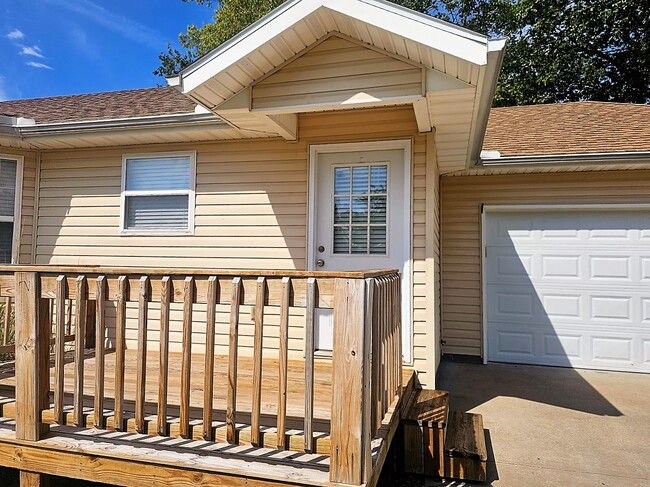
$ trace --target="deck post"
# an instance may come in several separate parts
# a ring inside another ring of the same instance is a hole
[[[335,281],[334,298],[334,337],[332,363],[331,449],[330,470],[330,481],[354,485],[360,485],[368,480],[371,468],[370,454],[371,450],[370,405],[369,398],[370,378],[370,321],[368,301],[369,297],[366,280],[338,278]]]
[[[19,476],[20,483],[20,487],[49,487],[50,484],[48,475],[24,471],[21,470]]]
[[[41,423],[41,412],[47,405],[47,396],[42,392],[49,388],[49,367],[47,366],[50,328],[49,316],[41,305],[40,292],[40,278],[37,272],[15,272],[16,289],[15,318],[15,333],[16,405],[16,438],[21,440],[36,441],[49,430],[49,425]]]

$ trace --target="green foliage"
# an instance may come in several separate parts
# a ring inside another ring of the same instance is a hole
[[[393,2],[493,37],[508,37],[509,41],[494,104],[500,106],[585,100],[650,103],[650,2],[629,0],[393,0]],[[160,54],[161,65],[154,73],[163,76],[170,76],[222,43],[281,4],[283,0],[182,0],[195,2],[215,9],[214,22],[201,27],[191,26],[178,37],[185,53],[168,46],[167,52]]]

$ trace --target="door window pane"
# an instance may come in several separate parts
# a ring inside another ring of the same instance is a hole
[[[348,224],[350,221],[350,199],[349,195],[344,197],[336,197],[334,205],[334,224]]]
[[[350,168],[346,167],[340,167],[335,169],[335,173],[334,194],[341,194],[350,195],[350,181],[351,173]]]
[[[334,254],[364,254],[385,255],[387,251],[388,177],[388,164],[369,164],[346,167],[335,167],[334,172],[334,197],[333,204],[334,244]]]
[[[368,226],[352,226],[351,251],[352,254],[368,254]]]

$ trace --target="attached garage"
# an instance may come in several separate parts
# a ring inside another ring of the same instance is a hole
[[[483,278],[485,343],[487,361],[494,361],[640,372],[650,372],[650,208],[614,206],[557,207],[485,207],[483,219],[484,274]]]

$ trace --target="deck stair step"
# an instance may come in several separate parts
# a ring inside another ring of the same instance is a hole
[[[450,411],[448,418],[446,434],[444,444],[444,458],[445,470],[444,477],[448,478],[482,482],[486,481],[487,475],[486,469],[487,465],[487,450],[482,416],[478,414]]]
[[[449,409],[449,395],[447,391],[422,389],[417,392],[415,399],[403,418],[404,448],[404,469],[406,473],[420,474],[439,477],[444,477],[444,435]]]

